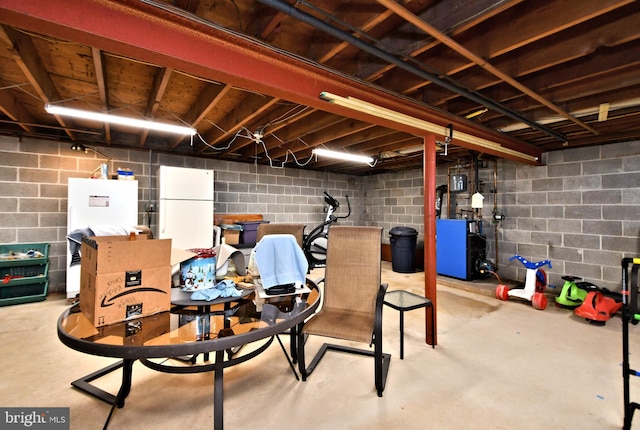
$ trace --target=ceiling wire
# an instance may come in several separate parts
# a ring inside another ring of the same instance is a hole
[[[30,85],[28,82],[23,82],[25,83],[16,84],[12,84],[2,87],[0,87],[0,91],[2,90],[6,90],[15,88],[19,88],[23,86]]]
[[[284,168],[289,159],[289,153],[291,156],[295,164],[300,167],[304,167],[310,163],[314,158],[314,153],[305,161],[300,161],[290,149],[287,149],[284,161],[275,160],[269,155],[269,151],[260,134],[251,132],[248,128],[242,126],[242,129],[236,132],[231,140],[223,147],[217,147],[208,143],[200,133],[196,133],[196,135],[201,142],[207,147],[216,151],[224,151],[230,149],[231,145],[239,138],[247,139],[255,142],[256,146],[255,163],[259,158],[257,148],[261,146],[263,148],[263,152],[269,162],[270,167],[279,169]],[[282,143],[284,143],[281,139],[274,134],[270,135]],[[224,133],[224,130],[214,123],[210,121],[212,125],[213,125]]]
[[[289,111],[284,113],[279,117],[272,120],[260,128],[264,129],[269,126],[277,125],[288,121],[303,113],[310,108],[308,106],[298,105],[294,105]],[[292,112],[298,109],[301,110],[298,112]]]

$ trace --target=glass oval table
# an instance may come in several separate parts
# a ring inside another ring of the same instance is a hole
[[[320,291],[313,281],[307,279],[307,285],[298,293],[281,296],[257,296],[253,290],[244,290],[241,297],[220,298],[210,301],[192,301],[183,294],[172,292],[172,307],[170,311],[137,319],[96,328],[81,312],[78,304],[69,308],[59,317],[57,327],[58,336],[62,343],[75,350],[92,355],[120,358],[119,362],[72,382],[73,386],[112,405],[104,426],[106,429],[116,408],[122,408],[131,388],[133,363],[137,361],[150,368],[161,372],[182,373],[214,372],[214,429],[223,430],[223,372],[225,368],[239,364],[255,357],[267,349],[279,334],[290,331],[292,341],[291,352],[295,354],[294,340],[297,326],[316,311],[320,302]],[[94,386],[91,382],[122,367],[122,381],[119,391],[115,396]],[[209,362],[209,353],[215,353],[215,359]],[[195,357],[202,354],[204,361],[196,361]],[[251,343],[254,348],[242,348]],[[167,358],[176,358],[176,360],[163,360]]]

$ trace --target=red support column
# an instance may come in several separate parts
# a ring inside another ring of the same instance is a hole
[[[424,267],[425,289],[425,296],[431,300],[433,306],[425,308],[426,343],[430,345],[437,345],[437,321],[436,280],[436,217],[435,210],[436,176],[436,136],[431,134],[424,137],[423,175],[424,187]],[[430,312],[433,312],[433,327],[431,327],[431,316]]]

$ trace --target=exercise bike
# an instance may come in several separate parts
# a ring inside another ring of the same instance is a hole
[[[348,195],[345,196],[348,207],[348,213],[343,216],[339,216],[333,215],[339,206],[339,202],[325,191],[324,201],[328,206],[326,219],[323,223],[317,226],[308,234],[304,234],[303,245],[303,250],[309,264],[309,270],[319,267],[325,267],[326,262],[327,244],[328,233],[330,224],[337,223],[339,219],[345,219],[349,217],[351,213],[350,201]]]

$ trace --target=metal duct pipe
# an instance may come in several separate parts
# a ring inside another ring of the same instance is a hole
[[[281,0],[256,0],[275,9],[354,46],[366,52],[420,77],[430,81],[444,88],[505,115],[517,121],[525,123],[530,126],[563,142],[567,140],[564,135],[541,125],[507,108],[496,102],[481,95],[456,86],[434,75],[428,73],[403,61],[399,58],[383,50],[361,40],[350,34],[340,30],[313,16],[308,14]]]

